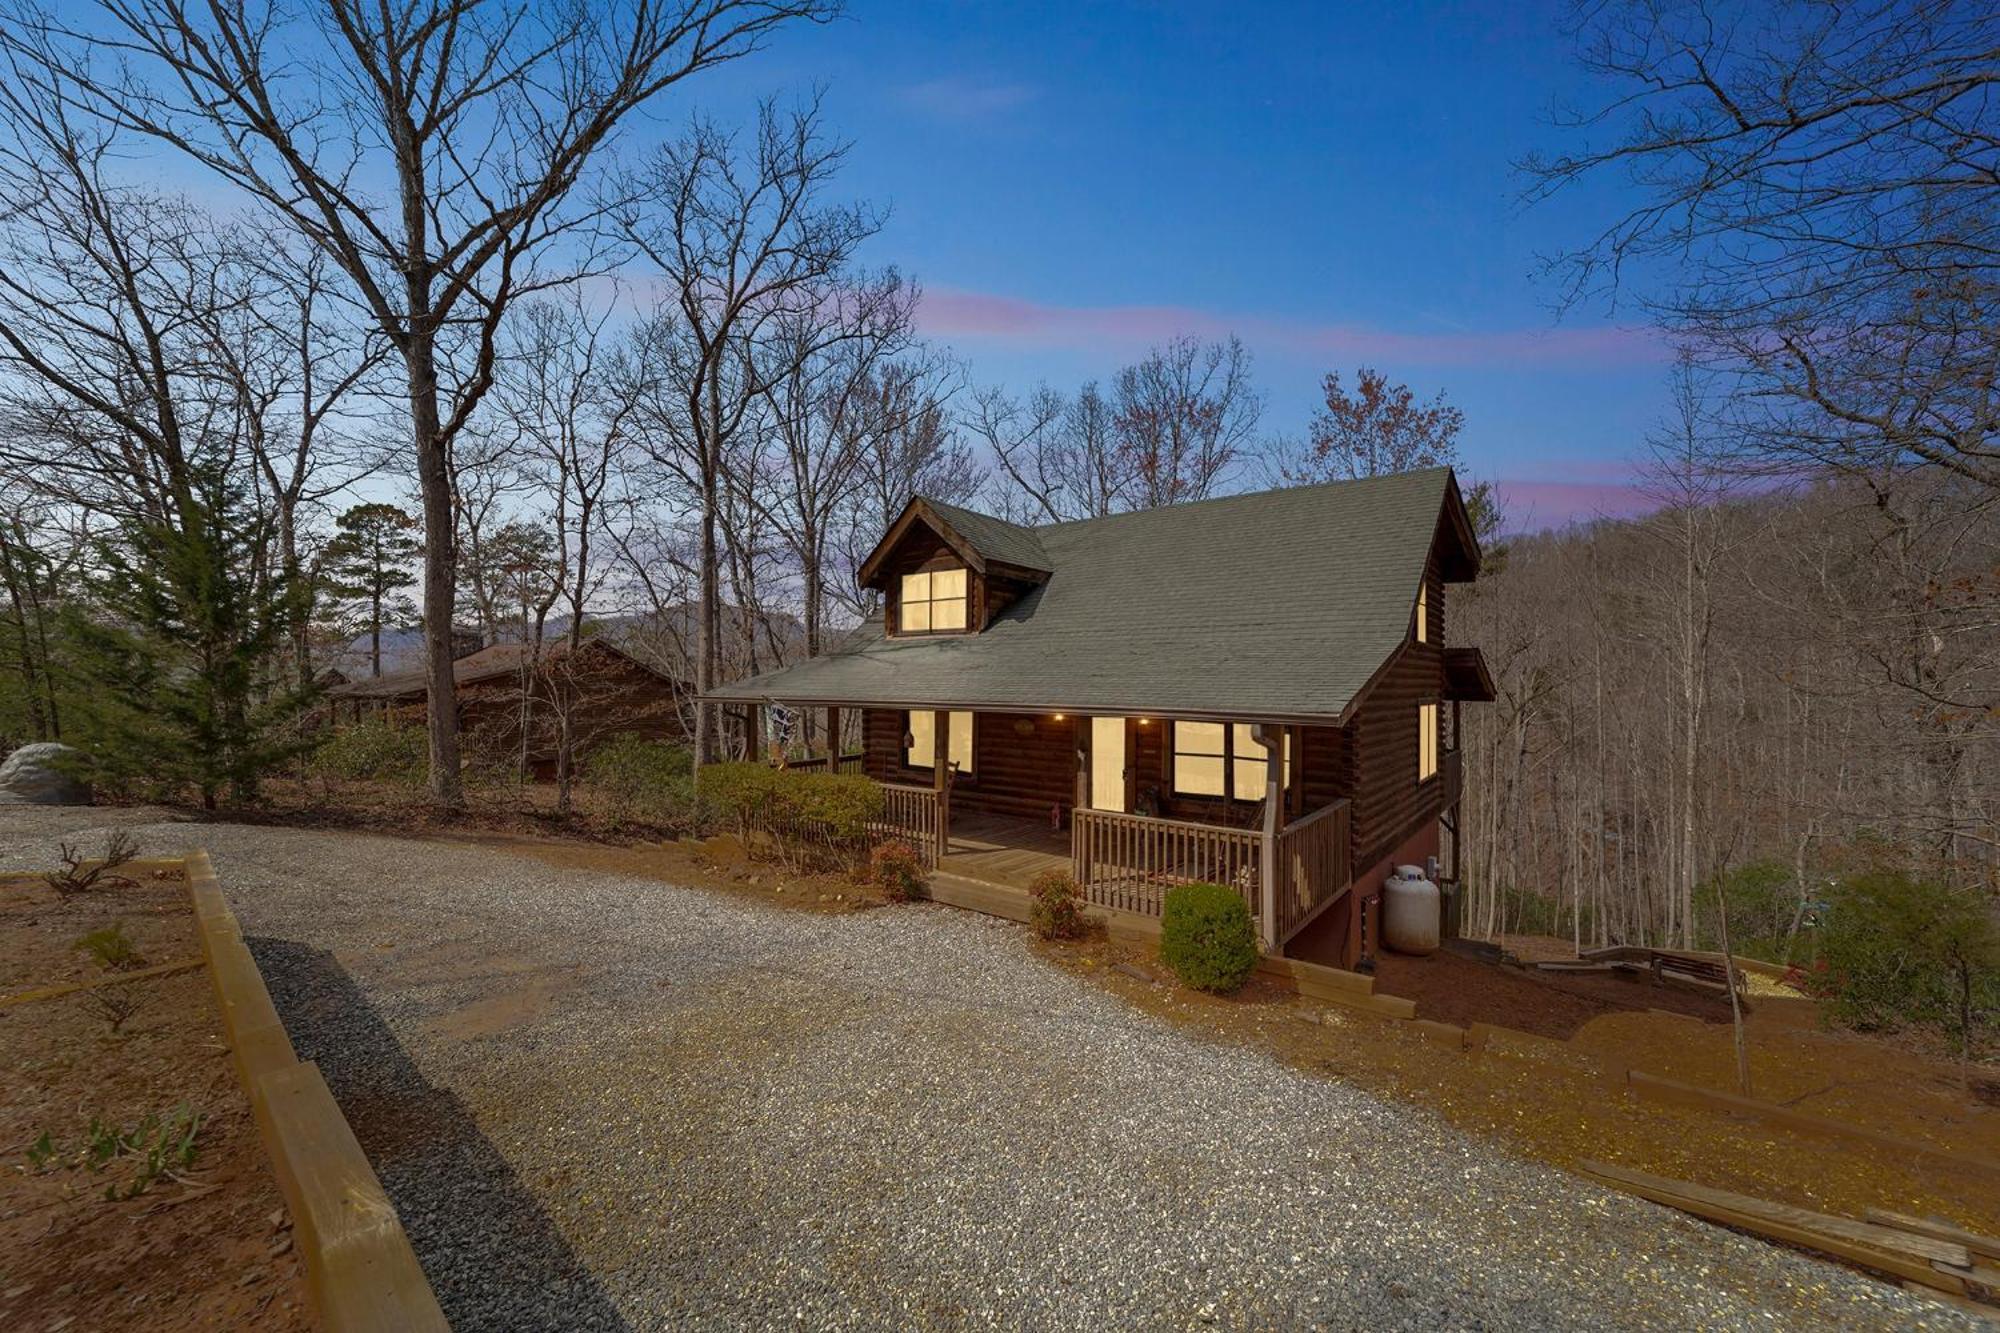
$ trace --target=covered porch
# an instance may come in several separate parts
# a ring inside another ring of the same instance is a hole
[[[1169,890],[1195,881],[1226,885],[1242,895],[1266,951],[1276,954],[1306,927],[1332,913],[1354,913],[1351,808],[1308,773],[1307,759],[1328,763],[1340,741],[1329,734],[1312,748],[1298,725],[1250,720],[1188,722],[1183,735],[1170,718],[1029,712],[881,709],[864,706],[861,750],[786,759],[791,767],[866,774],[880,783],[888,800],[877,836],[908,840],[934,870],[1018,895],[1046,871],[1067,871],[1095,908],[1157,922]],[[825,737],[840,736],[843,708],[826,707]],[[784,702],[788,732],[811,704]]]

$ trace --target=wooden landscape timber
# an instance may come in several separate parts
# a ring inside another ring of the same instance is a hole
[[[1983,1271],[1972,1263],[1973,1252],[1962,1243],[1911,1230],[1822,1213],[1587,1160],[1577,1169],[1609,1187],[1744,1231],[1811,1249],[1961,1300],[1976,1290],[1990,1293]],[[2000,1306],[1982,1307],[2000,1315]]]
[[[413,1333],[444,1333],[449,1328],[393,1207],[316,1065],[299,1061],[205,852],[195,851],[186,858],[187,883],[231,1053],[292,1218],[306,1269],[307,1286],[324,1327],[334,1333],[392,1329]]]
[[[67,995],[166,976],[203,966],[204,959],[191,958],[129,971],[115,973],[87,981],[43,987],[0,998],[0,1009],[36,1001],[59,998]]]
[[[2000,1259],[2000,1238],[1981,1235],[1936,1219],[1919,1218],[1883,1209],[1869,1208],[1864,1211],[1864,1220],[1880,1225],[1959,1244],[1972,1254],[1987,1259]]]

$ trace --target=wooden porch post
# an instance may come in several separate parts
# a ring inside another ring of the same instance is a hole
[[[1260,850],[1260,934],[1265,952],[1273,954],[1278,952],[1276,904],[1277,834],[1280,827],[1283,792],[1282,748],[1284,744],[1284,729],[1257,724],[1253,729],[1254,736],[1265,747],[1267,759],[1266,788]]]
[[[826,710],[826,722],[828,734],[827,751],[829,758],[829,771],[837,772],[841,755],[841,741],[840,737],[841,719],[841,709],[837,706],[829,706]]]
[[[1090,807],[1090,769],[1091,757],[1086,743],[1090,734],[1089,719],[1081,715],[1074,715],[1071,721],[1075,759],[1075,789],[1073,794],[1072,821],[1074,825],[1074,812]]]
[[[744,716],[746,759],[752,762],[764,762],[768,761],[767,748],[764,741],[763,708],[762,704],[752,703],[747,706]]]
[[[948,853],[950,840],[949,739],[950,712],[946,711],[933,711],[933,776],[937,802],[936,856],[941,859]]]

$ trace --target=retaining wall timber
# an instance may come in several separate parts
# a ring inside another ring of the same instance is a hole
[[[328,1333],[374,1333],[377,1329],[429,1333],[449,1328],[394,1209],[316,1065],[299,1061],[204,851],[185,858],[188,888],[231,1054],[294,1222],[295,1238],[305,1262],[308,1291]]]

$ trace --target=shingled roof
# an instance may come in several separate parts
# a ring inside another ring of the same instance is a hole
[[[1048,574],[978,634],[888,638],[878,616],[864,623],[828,655],[713,690],[710,698],[801,703],[1303,720],[1340,718],[1407,640],[1413,607],[1441,518],[1450,523],[1464,554],[1446,578],[1471,578],[1479,558],[1451,471],[1439,468],[1368,479],[1256,493],[1029,529],[958,508],[921,501],[994,560]]]

